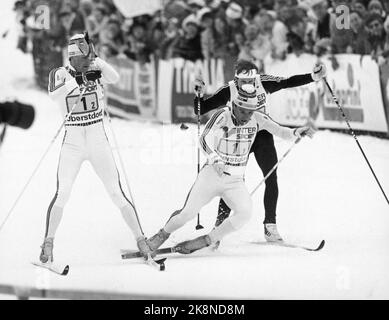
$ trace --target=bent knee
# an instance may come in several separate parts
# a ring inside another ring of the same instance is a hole
[[[252,208],[251,204],[248,206],[243,207],[239,213],[239,216],[240,214],[242,221],[243,219],[245,223],[251,218],[252,214]]]

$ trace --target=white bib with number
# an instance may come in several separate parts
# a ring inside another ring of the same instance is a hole
[[[103,119],[103,95],[101,86],[98,84],[86,87],[81,87],[85,90],[82,98],[74,108],[74,106],[78,101],[80,92],[79,88],[70,93],[66,98],[66,102],[67,114],[73,109],[72,113],[65,125],[87,125]]]
[[[229,109],[228,112],[227,122],[222,129],[223,133],[216,147],[216,151],[225,163],[226,164],[225,171],[226,172],[232,175],[244,175],[245,169],[249,156],[250,150],[256,136],[258,129],[258,125],[254,116],[250,119],[248,123],[242,126],[237,126],[233,123]]]

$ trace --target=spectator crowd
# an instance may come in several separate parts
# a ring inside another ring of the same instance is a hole
[[[22,0],[15,3],[17,18],[23,30],[18,45],[21,50],[28,50],[28,40],[35,37],[41,38],[48,42],[52,50],[65,51],[68,39],[74,34],[88,30],[90,36],[100,54],[106,57],[123,55],[143,63],[156,59],[169,59],[173,57],[180,57],[194,61],[198,59],[225,58],[253,60],[263,62],[267,57],[284,60],[287,54],[293,53],[298,56],[304,53],[311,53],[316,55],[346,53],[370,55],[381,64],[385,63],[389,55],[389,1],[385,0],[218,0],[161,0],[162,9],[152,14],[126,18],[116,8],[113,0],[50,0],[51,11],[51,27],[47,30],[37,27],[34,23],[35,6],[43,0]]]

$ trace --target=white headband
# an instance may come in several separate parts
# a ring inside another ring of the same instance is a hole
[[[81,51],[77,45],[78,44],[73,43],[68,46],[68,56],[69,58],[79,56],[85,56]]]

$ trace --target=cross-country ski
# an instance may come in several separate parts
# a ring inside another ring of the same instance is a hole
[[[48,263],[36,262],[32,262],[32,266],[33,265],[37,267],[49,270],[54,273],[58,275],[64,276],[68,275],[70,267],[66,264],[67,265],[63,265],[55,263]]]

